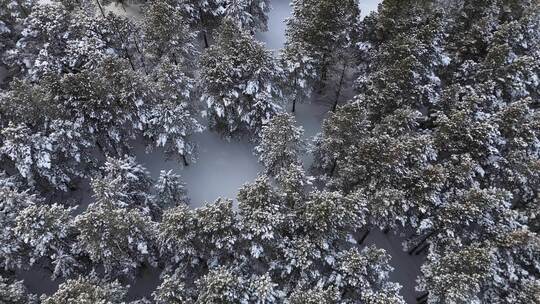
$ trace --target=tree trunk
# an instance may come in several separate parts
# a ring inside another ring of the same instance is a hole
[[[426,244],[416,252],[416,255],[420,255],[423,252],[429,248],[430,244],[428,244],[430,243]]]
[[[293,90],[295,91],[294,95],[293,104],[292,113],[295,113],[296,109],[296,104],[298,95],[298,91],[300,90],[297,89],[298,83],[298,78],[297,76],[298,72],[295,68],[294,73],[294,83]]]
[[[370,233],[370,229],[367,229],[366,231],[359,241],[358,244],[361,245],[365,240]]]
[[[334,112],[336,111],[340,96],[341,96],[341,92],[345,75],[346,71],[346,67],[347,67],[346,63],[343,64],[343,69],[341,74],[340,79],[336,93],[336,96],[334,104],[332,108],[332,112]]]
[[[203,32],[203,37],[205,45],[205,48],[209,48],[209,44],[207,36],[207,33],[205,29]]]
[[[104,12],[104,10],[99,0],[95,0],[97,4],[103,18],[106,18],[106,16]]]
[[[321,77],[320,79],[323,84],[327,79],[328,69],[328,65],[326,61],[327,57],[328,57],[326,53],[324,53],[322,61],[323,61],[323,65],[321,69]]]
[[[417,303],[423,303],[427,302],[427,300],[429,293],[427,292],[422,295],[418,297],[416,297]]]
[[[182,158],[183,161],[185,167],[186,165],[186,167],[190,165],[189,164],[185,155],[183,153]]]
[[[203,26],[203,32],[202,30],[204,42],[205,44],[205,48],[209,48],[209,46],[206,29],[205,26],[204,13],[203,15],[202,9],[199,8],[199,16],[201,24],[202,28]]]
[[[427,235],[415,246],[408,252],[409,254],[410,255],[425,243],[428,239],[430,237],[436,232],[434,231],[432,232],[431,232]]]
[[[136,71],[135,65],[134,64],[131,58],[131,57],[128,52],[127,49],[124,48],[126,53],[126,56],[131,67],[133,71]]]
[[[337,160],[334,160],[332,167],[330,171],[330,176],[333,176],[337,167]]]

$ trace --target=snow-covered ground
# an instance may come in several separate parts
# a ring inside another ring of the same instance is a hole
[[[382,1],[383,0],[360,0],[359,7],[360,5],[361,12],[361,16],[364,17],[368,15],[373,11],[377,10],[378,6]]]
[[[283,47],[285,40],[285,31],[286,27],[285,20],[287,18],[291,15],[290,0],[272,0],[271,5],[271,10],[269,15],[268,26],[268,31],[259,33],[256,34],[257,39],[265,43],[268,48],[275,51]]]
[[[404,237],[396,235],[392,233],[385,234],[378,230],[373,230],[368,236],[365,241],[365,245],[374,245],[378,248],[384,248],[392,257],[390,265],[394,267],[394,271],[390,273],[390,280],[401,284],[402,286],[400,293],[404,298],[407,303],[416,303],[416,297],[421,296],[415,291],[416,279],[420,274],[420,268],[425,258],[424,254],[418,255],[410,255],[402,249],[402,242],[404,241]]]
[[[134,144],[136,160],[149,170],[153,178],[157,178],[161,170],[170,170],[182,176],[187,188],[191,207],[200,207],[206,202],[214,202],[218,197],[235,199],[239,188],[245,183],[253,181],[262,169],[253,153],[253,144],[246,139],[228,141],[215,133],[208,130],[195,136],[194,141],[198,144],[199,150],[197,162],[183,169],[177,159],[166,159],[162,151],[157,149],[147,155],[144,150],[144,146],[140,144]]]

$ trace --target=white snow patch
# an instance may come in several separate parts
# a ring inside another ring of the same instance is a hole
[[[268,27],[269,31],[256,33],[256,38],[266,44],[267,48],[276,51],[283,47],[285,40],[285,32],[286,26],[285,19],[290,17],[291,13],[290,0],[273,0],[271,4],[271,10],[269,13]]]
[[[360,5],[361,14],[361,18],[363,18],[368,15],[372,12],[377,10],[378,6],[382,1],[383,0],[360,0],[359,7]]]

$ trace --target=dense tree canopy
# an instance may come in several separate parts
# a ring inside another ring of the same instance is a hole
[[[146,296],[129,303],[405,303],[400,284],[391,281],[391,252],[362,243],[373,229],[404,236],[403,247],[410,255],[426,253],[416,283],[420,303],[540,303],[540,282],[540,5],[537,0],[384,0],[376,11],[361,20],[357,0],[293,0],[283,48],[273,55],[253,34],[267,29],[270,0],[165,0],[132,2],[100,0],[63,1],[8,0],[0,2],[0,266],[0,302],[17,304],[128,303],[130,284],[149,268],[159,273],[159,285]],[[219,198],[192,209],[187,186],[179,173],[164,170],[152,176],[133,156],[138,145],[178,161],[178,168],[190,166],[198,159],[197,135],[207,128],[231,140],[248,136],[264,169],[256,179],[241,186],[236,198]],[[288,101],[295,113],[297,103],[312,100],[331,106],[312,145],[298,122],[303,116],[284,113]],[[20,277],[37,269],[47,272],[60,286],[39,299]],[[338,107],[346,89],[355,96]]]

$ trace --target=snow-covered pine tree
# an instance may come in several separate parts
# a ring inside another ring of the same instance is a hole
[[[193,260],[193,263],[201,263],[200,258],[198,256],[197,231],[196,232],[197,221],[193,210],[186,205],[182,204],[175,207],[165,210],[163,214],[162,219],[158,227],[157,240],[162,261],[167,264],[174,265],[183,261]],[[171,278],[171,280],[177,281],[182,278]]]
[[[18,172],[29,184],[49,191],[53,188],[65,190],[74,185],[72,181],[74,177],[86,176],[88,168],[93,168],[93,158],[88,151],[92,143],[82,135],[84,131],[79,122],[75,121],[64,120],[56,110],[46,85],[33,84],[28,81],[13,80],[10,85],[10,90],[0,96],[0,125],[2,129],[0,136],[0,155],[8,165],[16,168]]]
[[[276,83],[280,75],[271,53],[259,42],[247,32],[242,30],[230,19],[225,19],[221,25],[215,44],[204,52],[201,59],[201,85],[203,92],[202,100],[207,106],[206,114],[209,120],[210,127],[229,137],[245,132],[256,135],[261,129],[263,124],[271,118],[280,108],[279,104],[281,93]]]
[[[201,132],[202,128],[195,118],[194,111],[197,97],[193,69],[197,66],[196,59],[198,52],[195,46],[195,37],[181,13],[180,7],[175,3],[164,1],[158,1],[146,4],[143,8],[142,30],[144,34],[145,48],[145,53],[149,55],[150,64],[154,65],[150,76],[154,81],[149,87],[157,102],[148,109],[148,113],[144,113],[146,125],[144,132],[144,136],[152,140],[156,146],[165,148],[165,152],[172,156],[180,156],[185,167],[195,160],[196,146],[189,137],[195,133]]]
[[[124,276],[132,277],[135,273],[136,269],[144,263],[155,264],[156,252],[154,243],[155,237],[155,223],[149,218],[144,216],[137,210],[130,210],[117,207],[109,203],[91,204],[86,211],[75,218],[75,227],[78,233],[76,246],[76,250],[90,259],[92,266],[103,265],[106,276],[114,278]]]
[[[340,156],[329,186],[356,192],[367,198],[370,221],[383,228],[396,224],[417,228],[414,241],[438,256],[425,265],[432,268],[439,261],[477,244],[497,261],[509,259],[513,269],[527,267],[532,249],[510,255],[507,247],[499,245],[503,234],[514,235],[524,224],[516,211],[526,214],[531,211],[525,207],[535,200],[538,180],[534,164],[538,162],[538,127],[530,121],[537,115],[537,107],[527,98],[537,95],[538,85],[535,79],[538,34],[527,29],[538,28],[538,7],[527,1],[520,3],[531,9],[518,8],[515,1],[487,1],[478,6],[466,0],[448,12],[439,8],[439,2],[413,1],[384,1],[378,16],[369,19],[376,24],[370,33],[373,55],[367,76],[359,80],[361,91],[354,104],[362,109],[355,122],[365,121],[366,130],[358,137],[352,136],[350,152]],[[429,294],[426,301],[430,303],[447,302],[449,297],[462,297],[468,302],[497,302],[502,292],[513,299],[523,296],[515,290],[526,289],[525,284],[512,284],[495,261],[485,266],[486,277],[470,285],[474,278],[459,283],[461,265],[457,264],[456,288],[444,290],[442,282],[433,295]],[[327,146],[327,152],[319,154],[321,159],[333,159],[332,136],[324,134],[318,142]],[[334,134],[351,134],[360,128],[340,126],[335,118],[330,118],[336,121]],[[522,282],[531,282],[530,274],[518,270],[513,277]],[[445,283],[449,271],[442,269],[437,278]],[[472,254],[466,265],[480,265]],[[465,254],[455,259],[461,261],[469,257]],[[427,238],[431,245],[424,245]]]
[[[419,111],[423,114],[423,120],[429,120],[429,115],[438,101],[441,89],[440,69],[445,67],[449,60],[442,47],[445,25],[441,10],[435,5],[436,1],[385,1],[382,5],[376,21],[372,26],[373,35],[368,30],[362,43],[371,45],[367,59],[368,63],[367,74],[360,77],[357,81],[357,89],[360,94],[355,98],[361,102],[366,103],[369,108],[370,119],[377,121],[392,113],[396,109],[407,107]]]
[[[118,208],[136,209],[147,215],[153,215],[159,212],[159,208],[155,205],[150,192],[153,182],[147,170],[142,165],[137,164],[134,157],[126,156],[122,158],[108,158],[101,169],[102,175],[92,180],[92,186],[97,204],[110,204]]]
[[[427,303],[437,303],[467,300],[467,302],[520,303],[520,299],[531,299],[538,295],[538,279],[539,272],[536,257],[540,253],[539,236],[521,228],[509,233],[505,232],[485,242],[474,242],[468,245],[455,244],[451,246],[431,248],[426,262],[422,267],[422,274],[419,278],[417,287],[419,291],[429,292]],[[531,303],[536,303],[534,299]]]
[[[354,104],[349,104],[338,108],[336,112],[330,113],[328,117],[323,121],[321,131],[314,140],[314,156],[316,160],[314,163],[313,168],[320,178],[326,179],[333,178],[339,174],[339,163],[347,159],[346,154],[356,146],[359,140],[369,134],[371,124],[367,118],[366,110],[364,108]]]
[[[280,290],[278,284],[274,282],[268,272],[261,275],[253,275],[249,280],[247,290],[250,302],[259,304],[268,303],[273,303],[278,302],[283,300],[284,291]]]
[[[289,72],[288,78],[292,80],[292,96],[293,106],[298,99],[303,97],[299,92],[305,85],[310,91],[316,76],[318,85],[323,86],[334,72],[338,74],[337,88],[338,100],[341,91],[346,70],[351,65],[354,44],[356,39],[356,28],[358,24],[359,8],[356,0],[350,0],[337,2],[330,0],[293,0],[292,5],[292,17],[287,19],[286,42],[282,57],[285,63],[285,70]],[[333,67],[338,67],[339,71],[334,71]]]
[[[182,165],[187,166],[191,163],[195,162],[196,158],[197,147],[192,138],[194,134],[202,132],[203,128],[197,120],[195,116],[195,104],[197,96],[195,86],[195,80],[192,75],[185,71],[185,67],[170,63],[172,62],[164,61],[154,68],[154,73],[150,76],[156,81],[150,84],[150,89],[155,99],[155,103],[145,109],[147,112],[143,114],[145,122],[143,134],[144,136],[154,142],[156,146],[164,148],[166,154],[171,157],[180,158]]]
[[[174,5],[173,1],[153,1],[143,5],[141,26],[144,36],[145,50],[153,62],[158,62],[167,57],[169,61],[177,65],[191,65],[191,62],[197,54],[197,50],[195,44],[195,36],[189,27],[189,25],[181,13],[178,6]]]
[[[66,189],[66,184],[70,183],[70,177],[64,172],[51,163],[59,161],[54,154],[53,139],[40,133],[33,133],[32,130],[23,124],[14,125],[10,124],[1,131],[2,145],[0,148],[0,155],[8,159],[15,167],[23,178],[27,179],[29,186],[40,187],[41,179],[55,187]]]
[[[482,288],[487,291],[482,295],[485,302],[516,303],[528,303],[519,301],[534,298],[530,303],[538,302],[540,291],[539,287],[540,283],[540,270],[538,266],[538,257],[540,254],[540,238],[537,233],[534,233],[522,227],[518,227],[511,231],[505,231],[493,239],[491,243],[495,246],[495,262],[490,269],[492,276]]]
[[[57,204],[48,205],[42,204],[37,205],[31,205],[22,210],[17,216],[14,231],[17,237],[17,241],[21,243],[21,250],[25,260],[23,267],[27,268],[37,263],[41,266],[50,267],[53,278],[62,277],[68,277],[74,273],[74,268],[77,267],[77,262],[71,251],[75,236],[72,219],[70,215],[74,208],[67,208]]]
[[[266,173],[272,176],[276,176],[284,169],[296,164],[300,164],[300,157],[305,148],[305,144],[302,139],[303,135],[303,128],[296,125],[294,117],[286,113],[280,113],[275,116],[263,126],[260,135],[259,144],[254,148],[259,157],[259,161],[263,164],[266,169]]]
[[[205,48],[209,48],[211,41],[211,32],[219,26],[222,19],[223,18],[224,8],[226,4],[225,0],[210,0],[206,1],[194,0],[178,0],[174,3],[178,8],[190,26],[201,33]]]
[[[8,78],[17,74],[14,68],[9,66],[10,59],[9,53],[16,47],[17,41],[21,39],[24,19],[30,15],[37,1],[35,0],[15,0],[13,1],[2,1],[0,4],[0,67],[5,68],[3,77]],[[4,78],[4,82],[0,82],[0,86],[3,86],[6,82]]]
[[[280,197],[275,191],[267,177],[262,176],[258,178],[251,184],[244,185],[239,191],[238,197],[238,215],[240,216],[239,225],[243,245],[246,249],[245,265],[248,269],[256,265],[268,267],[276,258],[275,245],[283,242],[283,238],[285,227],[289,224],[286,215],[289,213],[282,204]],[[243,251],[237,254],[244,255]]]
[[[154,301],[158,304],[181,304],[188,303],[192,301],[192,297],[187,293],[191,291],[185,284],[182,279],[175,275],[164,275],[161,283],[152,294]]]
[[[322,259],[329,259],[325,261],[332,266],[334,258],[334,252],[338,247],[329,247],[324,244],[336,243],[340,242],[345,243],[354,242],[349,235],[366,224],[366,214],[365,201],[354,199],[339,192],[321,191],[316,190],[310,193],[310,196],[303,202],[299,203],[295,210],[298,227],[295,235],[305,235],[306,239],[313,243],[321,249]]]
[[[178,205],[188,204],[189,200],[186,193],[185,184],[182,180],[181,176],[173,173],[170,169],[169,171],[161,171],[158,179],[154,186],[156,191],[155,197],[153,199],[156,205],[163,209],[179,206]]]
[[[363,303],[383,303],[406,304],[399,292],[401,285],[389,281],[389,274],[393,269],[389,263],[391,256],[382,249],[371,246],[360,251],[355,248],[343,252],[338,255],[334,274],[332,275],[330,280],[335,289],[339,291],[340,297],[339,302],[354,302],[359,301]]]
[[[443,25],[439,11],[431,1],[410,1],[406,3],[398,1],[385,1],[378,15],[367,19],[373,30],[365,30],[362,39],[371,44],[367,74],[359,78],[360,92],[351,105],[346,105],[323,123],[323,130],[316,141],[316,168],[330,187],[342,190],[347,193],[359,190],[361,195],[369,198],[371,222],[385,229],[398,225],[416,224],[426,205],[435,204],[437,186],[441,183],[437,168],[431,164],[437,154],[430,134],[422,132],[430,118],[430,108],[437,104],[440,83],[436,74],[437,68],[444,65],[444,54],[440,49]],[[417,186],[430,183],[434,188]]]
[[[17,217],[21,211],[28,207],[40,202],[36,195],[31,193],[29,189],[26,190],[20,189],[18,183],[12,178],[7,177],[4,172],[0,172],[0,224],[3,228],[0,232],[0,262],[0,267],[7,269],[12,269],[23,266],[24,254],[22,254],[22,247],[20,242],[17,242],[17,235],[15,230],[17,223]]]
[[[95,69],[85,69],[75,74],[66,74],[58,78],[52,78],[46,83],[52,100],[51,107],[61,118],[73,120],[80,123],[81,127],[92,140],[101,152],[107,155],[121,156],[125,153],[127,141],[144,128],[140,114],[145,112],[145,106],[152,104],[149,91],[144,77],[130,68],[127,61],[113,57],[107,57],[102,60]]]
[[[539,157],[537,144],[540,128],[530,120],[539,115],[533,100],[538,94],[538,42],[539,34],[534,30],[540,27],[540,11],[537,3],[509,1],[484,1],[480,7],[466,0],[456,11],[452,18],[453,23],[447,45],[452,61],[447,72],[455,75],[441,97],[441,107],[435,122],[437,127],[433,135],[438,149],[446,152],[437,160],[450,173],[446,183],[451,190],[445,197],[448,201],[432,213],[445,218],[446,223],[455,223],[466,231],[459,231],[456,242],[468,245],[472,240],[480,243],[493,258],[486,272],[488,276],[478,288],[482,291],[473,295],[480,302],[512,303],[515,299],[528,296],[520,290],[528,290],[527,284],[538,272],[530,258],[539,248],[529,244],[536,242],[538,236],[524,228],[522,219],[534,216],[526,206],[537,205],[538,171],[534,169]],[[435,243],[436,255],[445,250],[440,259],[448,257],[462,248]],[[452,297],[452,291],[439,289],[434,297]],[[464,199],[454,197],[451,192],[476,194]],[[459,218],[475,224],[460,226]],[[430,260],[426,267],[438,264],[436,260]],[[444,270],[432,276],[439,280]],[[475,263],[471,256],[466,263]],[[519,216],[516,211],[525,216]]]
[[[53,294],[49,296],[42,295],[41,300],[42,304],[56,304],[79,303],[83,304],[98,303],[104,303],[117,304],[126,303],[125,301],[127,294],[127,288],[121,285],[118,281],[108,282],[103,281],[93,276],[88,277],[81,277],[74,279],[70,279],[60,285],[57,291]]]
[[[234,212],[230,201],[221,200],[194,211],[184,204],[165,211],[161,222],[158,227],[158,241],[165,264],[167,276],[154,296],[161,301],[178,301],[182,299],[215,299],[225,295],[216,292],[215,288],[224,289],[234,288],[234,298],[263,303],[263,299],[280,302],[290,296],[293,290],[309,291],[310,287],[325,283],[324,290],[338,302],[341,290],[346,301],[352,287],[341,284],[346,271],[340,263],[345,261],[343,249],[355,245],[354,232],[366,223],[366,201],[358,196],[344,196],[337,192],[315,192],[308,196],[294,195],[300,199],[292,204],[284,204],[287,194],[279,192],[280,188],[272,186],[268,177],[260,177],[254,183],[245,185],[238,194],[239,212]],[[383,251],[372,248],[357,254],[353,259],[368,268],[354,279],[368,284],[362,291],[363,298],[370,303],[385,300],[395,303],[403,303],[398,293],[398,286],[387,279],[391,269],[388,265],[388,257]],[[348,271],[350,275],[357,275],[358,269]],[[302,192],[304,187],[294,188],[293,192]],[[207,285],[212,281],[212,289]],[[192,288],[193,284],[198,284],[196,288]]]
[[[314,191],[303,201],[295,202],[294,210],[290,212],[287,228],[280,237],[286,239],[276,244],[279,249],[280,256],[274,261],[276,270],[281,277],[286,278],[285,284],[292,287],[302,282],[310,284],[327,278],[331,275],[325,271],[335,266],[338,254],[343,246],[348,247],[356,243],[352,234],[366,223],[365,211],[365,202],[344,196],[338,192],[324,192]]]
[[[287,299],[287,303],[294,304],[328,304],[335,303],[338,299],[336,295],[336,291],[331,288],[324,288],[320,286],[317,286],[312,288],[296,288]]]
[[[447,48],[453,51],[451,69],[456,75],[452,83],[454,91],[448,90],[447,98],[445,105],[450,113],[462,113],[464,123],[476,126],[476,130],[484,128],[484,142],[488,137],[491,143],[485,143],[483,153],[476,158],[482,173],[477,179],[492,180],[491,184],[507,189],[514,194],[514,208],[525,209],[536,200],[538,193],[539,176],[536,168],[539,156],[538,144],[539,127],[530,121],[539,115],[537,101],[540,90],[538,75],[540,71],[540,37],[538,33],[540,22],[538,4],[533,1],[512,1],[487,1],[478,6],[466,0],[456,13]],[[463,41],[458,40],[455,34],[462,29]],[[456,141],[466,146],[466,139],[456,137]],[[471,25],[475,30],[464,29],[466,24]],[[459,97],[464,94],[470,95],[466,97]],[[461,103],[455,104],[457,98]],[[471,107],[468,112],[465,107]],[[473,86],[466,85],[474,82]]]
[[[306,196],[307,192],[307,187],[312,183],[312,178],[307,176],[302,166],[298,164],[292,164],[287,168],[283,168],[278,174],[276,179],[280,189],[283,193],[285,202],[287,203],[289,207],[294,207],[296,203],[304,200]]]
[[[398,110],[376,125],[367,117],[369,112],[362,104],[354,103],[339,109],[323,123],[323,130],[316,140],[316,170],[325,173],[321,177],[331,189],[340,189],[346,193],[357,192],[358,195],[368,197],[371,223],[384,230],[409,223],[417,225],[419,216],[426,205],[432,205],[433,195],[440,180],[439,171],[429,163],[436,156],[431,137],[416,133],[417,121],[421,113],[407,109]],[[434,188],[418,186],[429,183]]]
[[[234,20],[241,29],[254,33],[257,31],[267,31],[268,14],[270,10],[270,0],[227,0],[224,9],[224,16]]]
[[[519,226],[518,213],[510,209],[512,196],[509,192],[499,189],[494,188],[488,189],[481,189],[474,187],[464,190],[457,190],[452,194],[445,194],[448,196],[441,205],[431,207],[437,210],[430,210],[426,213],[433,216],[426,216],[420,223],[418,230],[419,234],[427,236],[422,240],[430,240],[434,246],[444,248],[444,247],[462,243],[469,243],[493,238],[504,231],[512,231],[513,227]]]
[[[282,88],[283,92],[287,97],[288,101],[292,103],[292,113],[296,112],[296,107],[297,103],[301,103],[307,101],[311,96],[315,84],[318,79],[317,62],[315,58],[310,57],[305,45],[300,42],[287,40],[284,48],[280,50],[279,59],[279,64],[284,72],[284,78],[282,82]]]
[[[107,21],[103,18],[91,16],[78,9],[71,11],[60,3],[53,2],[45,4],[36,5],[29,16],[25,20],[21,38],[17,43],[16,48],[9,54],[10,62],[17,65],[26,73],[23,74],[34,80],[38,80],[42,76],[46,74],[75,73],[84,68],[94,66],[107,54],[114,52],[114,46],[119,47],[112,33],[107,26]]]
[[[197,281],[197,289],[198,291],[196,303],[204,304],[223,303],[241,303],[249,300],[248,296],[245,290],[243,278],[236,273],[233,269],[229,269],[225,267],[220,267],[211,270],[203,277]]]
[[[423,276],[419,277],[418,288],[421,290],[429,290],[428,303],[447,303],[456,302],[479,303],[483,302],[479,297],[482,287],[489,278],[490,269],[493,257],[490,253],[490,249],[477,244],[473,244],[459,250],[454,249],[449,251],[442,255],[433,253],[428,256],[428,263],[422,267]]]
[[[168,266],[173,267],[179,266],[190,279],[194,280],[203,273],[208,266],[217,264],[222,265],[229,262],[235,251],[235,246],[239,236],[234,212],[232,208],[232,201],[219,199],[214,203],[192,210],[186,205],[181,205],[164,211],[157,236],[159,247],[162,252],[162,256],[166,259]]]

